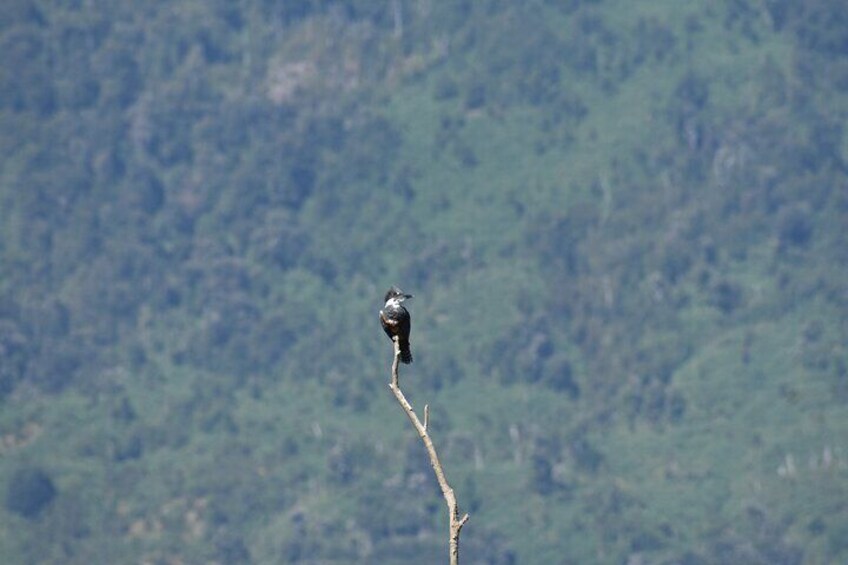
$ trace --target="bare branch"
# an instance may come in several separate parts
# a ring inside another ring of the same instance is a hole
[[[451,565],[458,565],[459,555],[459,539],[461,530],[470,517],[467,513],[460,517],[455,495],[447,480],[433,443],[428,433],[429,417],[429,405],[425,405],[424,414],[424,423],[421,422],[399,387],[399,377],[398,372],[400,356],[400,347],[396,337],[394,341],[394,359],[392,365],[392,375],[389,387],[419,435],[425,446],[433,469],[447,506],[449,517],[449,556]]]

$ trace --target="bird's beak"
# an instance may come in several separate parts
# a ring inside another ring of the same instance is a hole
[[[407,299],[409,299],[413,298],[413,295],[412,294],[406,294],[403,296]]]

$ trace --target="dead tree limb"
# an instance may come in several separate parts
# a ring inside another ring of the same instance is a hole
[[[391,379],[389,387],[419,435],[425,446],[433,469],[447,506],[449,517],[449,559],[450,565],[458,565],[459,559],[459,539],[461,530],[470,517],[467,513],[460,516],[455,494],[447,481],[443,468],[440,462],[434,445],[428,431],[429,419],[429,406],[425,406],[424,416],[425,420],[423,424],[399,387],[399,377],[398,373],[400,356],[400,348],[396,337],[394,340],[394,356]]]

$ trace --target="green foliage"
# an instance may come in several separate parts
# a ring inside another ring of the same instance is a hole
[[[49,475],[39,468],[26,468],[15,471],[12,475],[7,486],[5,506],[8,511],[30,519],[37,517],[53,500],[56,495],[56,489]]]
[[[445,553],[444,508],[420,446],[384,390],[391,350],[375,319],[382,292],[394,282],[413,293],[415,363],[403,373],[404,388],[417,406],[431,404],[431,428],[462,507],[473,514],[462,538],[464,561],[501,564],[562,562],[751,563],[843,562],[848,556],[844,515],[848,381],[848,263],[845,118],[848,79],[846,11],[836,0],[700,3],[593,0],[511,2],[180,2],[4,2],[0,15],[0,474],[6,488],[0,562],[292,562],[399,563],[439,561]]]

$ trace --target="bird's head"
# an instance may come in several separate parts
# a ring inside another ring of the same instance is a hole
[[[396,286],[391,286],[387,292],[385,296],[385,302],[394,301],[400,303],[407,299],[414,297],[412,294],[406,294],[400,289]]]

